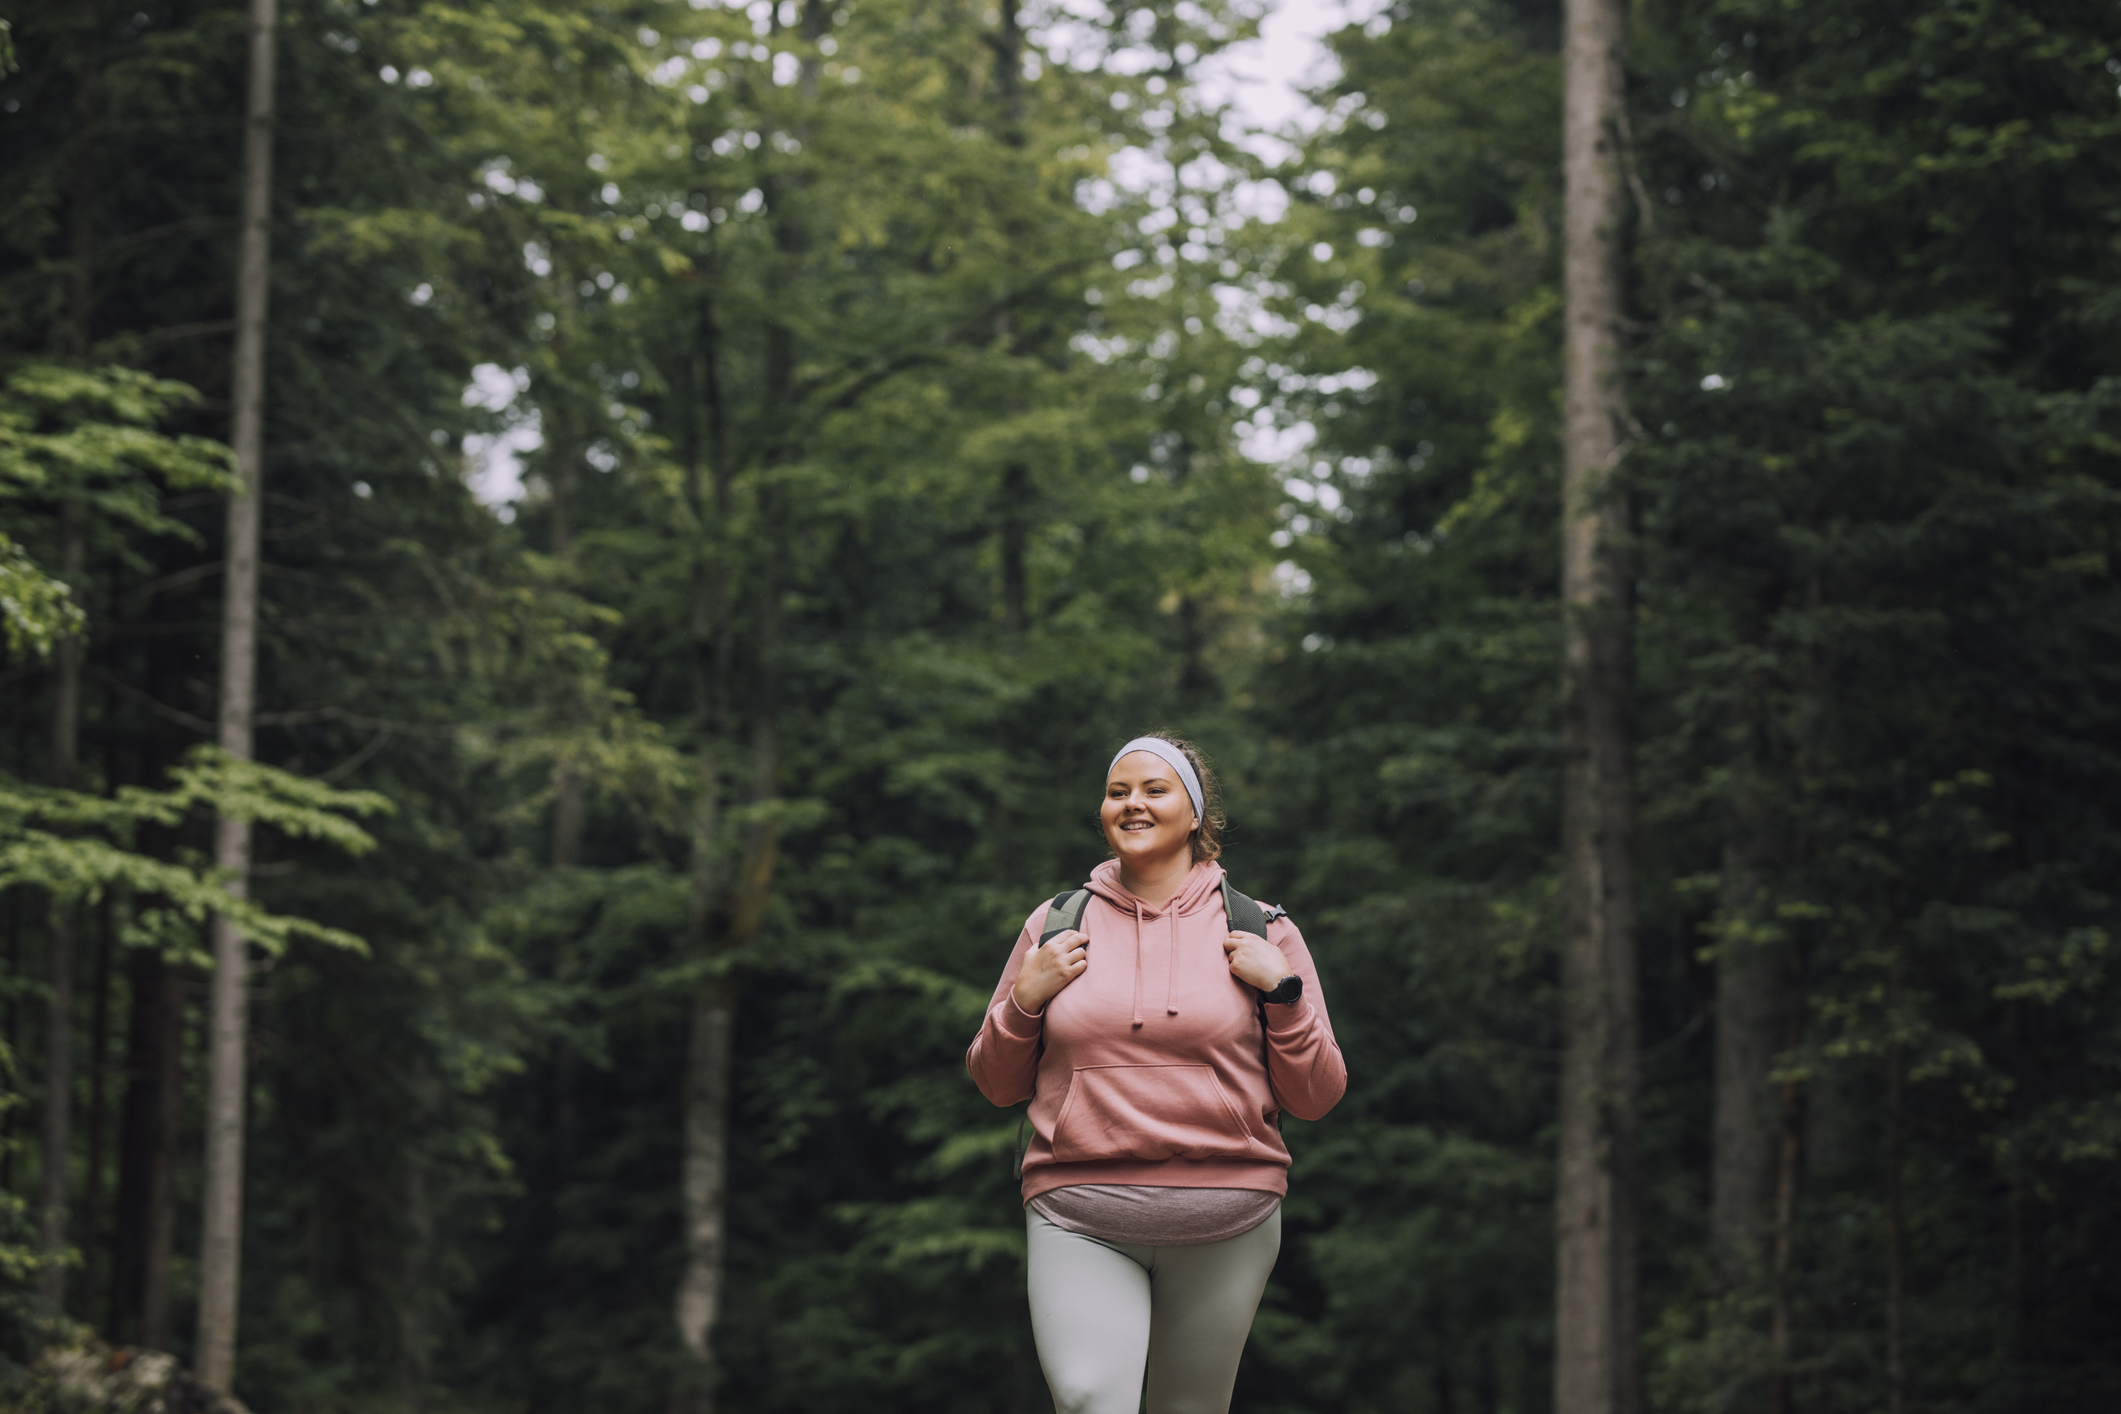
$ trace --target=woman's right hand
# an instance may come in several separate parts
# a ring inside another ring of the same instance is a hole
[[[1016,1005],[1027,1014],[1039,1015],[1050,1000],[1086,970],[1088,936],[1080,931],[1067,931],[1035,947],[1020,973],[1012,992]]]

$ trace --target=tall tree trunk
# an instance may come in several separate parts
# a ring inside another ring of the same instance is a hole
[[[1189,589],[1179,595],[1176,607],[1178,676],[1176,685],[1177,699],[1183,709],[1199,709],[1212,705],[1216,696],[1216,682],[1208,663],[1209,636],[1207,618],[1199,596]],[[1182,489],[1190,479],[1195,453],[1191,440],[1181,434],[1173,448],[1170,466],[1173,485]]]
[[[253,754],[258,568],[264,464],[263,447],[274,105],[276,0],[251,0],[247,123],[244,134],[241,239],[237,281],[232,437],[240,482],[229,501],[218,742],[228,755],[247,761]],[[248,993],[247,941],[232,919],[224,914],[215,917],[205,1176],[195,1365],[203,1384],[225,1394],[232,1386],[236,1346],[241,1256]],[[215,861],[235,898],[248,897],[251,834],[248,820],[225,815],[216,822]]]
[[[2009,1303],[2007,1342],[2006,1408],[2020,1412],[2030,1407],[2029,1366],[2031,1324],[2027,1264],[2026,1202],[2027,1186],[2022,1163],[2013,1156],[2007,1175],[2005,1282]]]
[[[1623,254],[1624,6],[1616,0],[1567,0],[1564,97],[1566,342],[1562,574],[1565,623],[1563,690],[1562,1067],[1559,1106],[1555,1414],[1633,1414],[1638,1405],[1636,1212],[1637,1080],[1636,881],[1630,709],[1633,605],[1627,504],[1615,485],[1627,414],[1620,364]]]
[[[713,1336],[720,1312],[724,1269],[728,1114],[733,1047],[734,985],[724,970],[728,937],[720,816],[721,759],[730,723],[729,689],[734,650],[728,527],[731,486],[727,418],[720,375],[721,341],[712,299],[702,302],[686,451],[695,545],[691,582],[691,678],[698,778],[689,867],[689,939],[694,957],[712,970],[695,991],[689,1018],[684,1101],[684,1161],[682,1187],[686,1264],[673,1306],[685,1357],[673,1391],[673,1414],[712,1414],[716,1401]]]
[[[153,950],[137,949],[128,958],[128,979],[131,1001],[126,1060],[127,1082],[121,1124],[120,1169],[107,1332],[113,1341],[166,1349],[169,1342],[169,1275],[174,1225],[174,1181],[182,1084],[183,997],[180,975]]]
[[[556,560],[568,560],[575,536],[583,437],[576,431],[575,408],[564,387],[555,379],[554,396],[547,400],[548,451],[545,469],[550,492],[549,551]],[[580,867],[587,808],[587,780],[575,765],[563,761],[554,775],[548,863],[557,872]],[[568,1166],[580,1147],[579,1054],[572,1042],[559,1041],[553,1066],[555,1165],[552,1188],[555,1197],[565,1185]],[[555,978],[571,980],[575,965],[575,943],[571,937],[561,943],[555,961]],[[575,309],[571,279],[559,282],[570,291],[567,307]],[[580,725],[571,707],[562,708],[570,725]]]
[[[1772,1246],[1770,1347],[1773,1364],[1770,1380],[1770,1414],[1790,1414],[1795,1205],[1801,1153],[1801,1096],[1794,1081],[1784,1081],[1780,1087],[1780,1138],[1774,1197],[1774,1222]]]
[[[752,680],[751,729],[752,776],[750,797],[753,807],[766,807],[778,798],[780,726],[779,713],[781,602],[787,552],[787,496],[783,487],[767,486],[761,496],[767,539],[759,577],[754,617],[754,648],[757,660]],[[741,949],[755,942],[763,926],[779,858],[780,826],[777,818],[763,811],[748,827],[731,902],[729,930],[731,948]]]
[[[550,451],[545,464],[550,493],[549,549],[554,558],[563,559],[569,555],[575,535],[576,504],[583,437],[572,427],[574,410],[564,405],[569,394],[563,388],[555,390],[559,395],[558,417],[549,442]]]
[[[1019,462],[1012,462],[1004,468],[1000,485],[1000,516],[1001,602],[1004,631],[1013,639],[1021,636],[1027,624],[1028,587],[1025,561],[1031,493],[1028,467]]]
[[[579,868],[586,822],[587,781],[573,764],[562,764],[555,774],[548,861],[555,872]],[[554,1195],[564,1186],[570,1161],[578,1151],[581,1128],[578,1098],[580,1064],[576,1045],[564,1039],[558,1043],[553,1066],[554,1127],[556,1170],[553,1176]],[[552,502],[551,551],[556,559],[566,559],[572,544],[573,499],[576,486],[573,441],[557,443],[551,469]],[[555,960],[555,979],[571,983],[576,965],[576,942],[571,936],[561,941]]]
[[[10,1106],[0,1118],[0,1152],[0,1191],[14,1192],[14,1158],[17,1147],[16,1133],[20,1107]],[[10,977],[22,977],[21,899],[15,891],[4,896],[8,912],[7,969]],[[22,1055],[22,1012],[18,992],[11,990],[8,996],[5,1013],[5,1037],[9,1053]]]
[[[401,1294],[397,1302],[397,1381],[401,1406],[413,1414],[424,1411],[430,1383],[437,1322],[430,1295],[435,1289],[435,1216],[427,1167],[423,1157],[410,1156],[405,1163],[403,1210],[406,1233],[400,1276]]]
[[[1195,710],[1212,706],[1218,697],[1218,683],[1209,663],[1210,635],[1208,617],[1199,596],[1189,591],[1180,595],[1176,608],[1178,658],[1177,697],[1183,708]]]
[[[778,864],[780,823],[761,808],[746,829],[735,874],[724,889],[719,873],[718,748],[727,738],[727,693],[735,650],[728,584],[727,498],[734,473],[720,373],[721,352],[714,308],[711,301],[702,304],[698,397],[703,417],[690,440],[696,515],[705,527],[698,469],[703,458],[714,472],[715,573],[695,576],[695,712],[702,724],[701,802],[694,829],[691,901],[693,937],[706,974],[694,998],[689,1024],[681,1191],[686,1261],[673,1306],[684,1355],[672,1389],[675,1414],[713,1414],[717,1403],[714,1333],[723,1303],[730,1105],[737,982],[730,958],[758,940]],[[764,544],[755,591],[751,699],[752,807],[768,807],[778,797],[780,608],[787,548],[786,493],[771,477],[791,458],[793,447],[782,441],[769,450],[759,496]],[[795,340],[787,324],[773,321],[765,331],[763,394],[769,426],[786,427],[794,407]],[[777,249],[791,265],[807,246],[807,236],[790,211],[791,182],[771,173],[763,178]],[[832,10],[826,0],[804,0],[797,16],[801,35],[813,44],[830,29]],[[821,61],[813,53],[801,61],[798,91],[815,102]],[[698,627],[706,620],[718,621],[711,670],[702,659]],[[782,10],[773,10],[772,28],[780,32]],[[794,135],[807,140],[807,125],[798,123]]]
[[[572,869],[580,865],[582,838],[586,820],[586,781],[573,766],[562,766],[555,779],[551,827],[550,858],[553,869]],[[574,536],[578,474],[577,439],[568,432],[554,437],[553,453],[547,464],[551,491],[550,550],[555,559],[565,560],[570,554]]]
[[[74,1078],[73,981],[77,900],[63,897],[53,900],[47,935],[47,980],[45,1094],[42,1134],[39,1247],[43,1264],[39,1276],[39,1293],[56,1307],[64,1307],[70,1202],[72,1117]],[[80,696],[83,638],[75,632],[58,643],[49,749],[51,779],[61,789],[72,787],[78,759]],[[61,506],[61,577],[79,592],[86,561],[87,509],[82,494],[68,494]]]
[[[73,1084],[73,900],[56,902],[51,914],[47,939],[47,1002],[44,1110],[42,1132],[39,1247],[42,1264],[39,1275],[39,1294],[55,1306],[64,1306],[66,1279],[66,1258],[70,1187],[71,1104]]]
[[[713,1335],[724,1300],[729,1113],[733,1082],[733,1046],[737,985],[733,959],[758,941],[770,902],[779,856],[780,824],[764,810],[745,828],[742,852],[728,890],[725,917],[714,919],[713,864],[706,865],[695,884],[695,911],[702,912],[703,960],[710,969],[694,999],[688,1048],[683,1192],[688,1260],[676,1301],[680,1334],[693,1367],[681,1390],[679,1408],[687,1414],[712,1414],[716,1406]],[[784,511],[767,510],[769,541],[757,591],[753,632],[758,661],[753,680],[750,805],[768,808],[778,796],[779,758],[778,672],[781,576],[786,531]],[[705,829],[716,825],[710,813],[703,812]]]
[[[1021,635],[1027,623],[1028,586],[1025,564],[1032,492],[1029,466],[1013,460],[1003,467],[999,489],[999,542],[1002,616],[1005,632],[1013,638]],[[987,37],[994,54],[997,124],[1002,143],[1019,152],[1024,145],[1021,73],[1023,41],[1017,0],[1001,0],[996,31]],[[1003,308],[995,317],[997,352],[1005,360],[1016,356],[1010,310]],[[1011,411],[1020,415],[1024,409],[1021,397],[1012,399]]]
[[[1431,1321],[1434,1354],[1430,1369],[1431,1379],[1431,1407],[1439,1414],[1457,1414],[1458,1397],[1453,1360],[1456,1349],[1446,1322],[1432,1314]]]
[[[572,869],[580,865],[582,840],[586,819],[586,784],[579,772],[571,767],[562,767],[555,780],[550,851],[550,861],[554,869]]]
[[[586,823],[587,783],[580,771],[571,764],[563,764],[555,774],[549,853],[551,867],[555,870],[569,870],[579,867]]]
[[[1014,460],[1004,467],[999,486],[999,550],[1003,631],[1012,650],[1021,651],[1028,620],[1028,592],[1026,552],[1032,495],[1029,467]],[[1013,877],[1015,834],[1010,790],[1005,780],[997,783],[990,809],[990,826],[987,837],[991,855],[992,876],[998,890],[1007,889]],[[997,739],[1012,758],[1021,733],[1020,716],[1011,715],[996,723]],[[1010,321],[1006,310],[997,317],[997,342],[1005,357],[1010,351]],[[1023,409],[1020,400],[1011,407],[1019,416]],[[1013,21],[1013,6],[1005,6],[1006,13]]]
[[[107,1287],[106,1252],[101,1238],[104,1231],[103,1182],[106,1165],[108,1057],[115,923],[111,901],[106,894],[99,917],[89,1053],[90,1081],[87,1154],[80,1240],[84,1258],[84,1293],[80,1305],[85,1312],[97,1291]]]
[[[2005,1185],[2005,1223],[2004,1286],[2007,1294],[2008,1314],[2004,1338],[2005,1371],[2003,1408],[2022,1413],[2031,1407],[2028,1374],[2029,1333],[2026,1210],[2027,1185],[2023,1156],[2007,1151],[2001,1156],[2004,1166],[2000,1175]],[[2004,1031],[2013,1043],[2022,1044],[2026,1035],[2024,1003],[2014,1000],[2005,1005]]]
[[[1790,1234],[1796,1176],[1799,1097],[1793,1084],[1772,1080],[1777,1054],[1797,1042],[1791,1005],[1794,979],[1789,949],[1773,920],[1770,891],[1782,853],[1780,823],[1765,788],[1764,732],[1757,721],[1746,724],[1754,749],[1738,768],[1727,827],[1716,956],[1717,976],[1711,1171],[1711,1253],[1717,1285],[1724,1292],[1768,1297],[1770,1368],[1765,1392],[1771,1414],[1787,1414],[1790,1325]],[[1754,1301],[1748,1298],[1722,1307],[1719,1324],[1750,1330],[1755,1328]]]
[[[149,1101],[155,1106],[153,1141],[155,1146],[147,1176],[139,1306],[139,1341],[150,1348],[169,1349],[172,1343],[172,1274],[176,1225],[176,1175],[180,1147],[184,1077],[186,1009],[193,989],[187,974],[166,964],[159,964],[162,986],[157,1087]]]
[[[1720,935],[1717,942],[1716,1030],[1711,1201],[1712,1251],[1719,1283],[1731,1291],[1761,1276],[1776,1194],[1781,1115],[1771,1074],[1782,1038],[1786,1011],[1784,950],[1775,942],[1766,910],[1769,876],[1777,853],[1774,819],[1757,785],[1740,785],[1724,855]]]
[[[682,1183],[686,1264],[675,1299],[675,1316],[686,1360],[679,1373],[672,1405],[674,1414],[714,1414],[718,1402],[714,1340],[723,1298],[727,1168],[727,1135],[733,1048],[734,985],[731,978],[719,971],[700,983],[690,1013],[684,1100],[684,1159]],[[727,948],[712,947],[705,960],[711,965],[723,965]]]
[[[703,961],[711,969],[694,997],[688,1046],[683,1189],[687,1262],[675,1303],[680,1333],[691,1367],[681,1379],[676,1407],[687,1414],[712,1414],[716,1406],[713,1334],[723,1305],[728,1164],[728,1120],[733,1081],[733,1039],[737,984],[731,959],[757,942],[770,901],[779,852],[780,826],[768,813],[749,824],[722,918],[714,918],[714,865],[705,864],[695,881],[695,910],[702,913]],[[759,661],[753,680],[750,804],[769,807],[778,793],[779,733],[777,667],[784,516],[768,514],[769,544],[757,591],[753,632]],[[701,826],[712,829],[716,822],[706,812]]]
[[[40,1294],[58,1308],[64,1305],[66,1282],[64,1257],[69,1235],[74,1043],[73,1028],[74,934],[79,912],[73,899],[55,899],[47,939],[46,1105],[43,1117],[40,1231]],[[79,136],[72,157],[74,184],[69,206],[70,253],[67,303],[61,341],[69,358],[86,367],[92,350],[94,204],[99,194],[98,175],[89,158],[100,96],[97,71],[90,70],[77,85],[74,105]],[[53,712],[49,744],[51,781],[61,789],[72,788],[78,763],[81,683],[85,644],[80,632],[66,635],[56,646]],[[77,485],[61,500],[61,574],[79,603],[84,596],[88,514],[84,491]]]
[[[1903,1344],[1905,1279],[1904,1164],[1903,1112],[1904,1060],[1898,1041],[1889,1044],[1887,1055],[1886,1198],[1886,1348],[1888,1414],[1902,1414],[1905,1403],[1906,1375]],[[1893,996],[1897,1002],[1897,984]]]

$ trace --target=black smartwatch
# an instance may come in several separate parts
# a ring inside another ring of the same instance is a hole
[[[1287,1004],[1300,1000],[1303,992],[1302,976],[1293,974],[1282,978],[1273,990],[1261,993],[1262,1003]]]

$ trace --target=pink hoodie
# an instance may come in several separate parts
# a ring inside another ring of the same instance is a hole
[[[1117,861],[1105,861],[1092,874],[1083,930],[1089,937],[1088,968],[1034,1016],[1017,1007],[1012,988],[1043,927],[1044,904],[1025,923],[966,1061],[984,1096],[1002,1107],[1029,1099],[1033,1137],[1024,1161],[1024,1200],[1076,1183],[1237,1188],[1285,1193],[1289,1155],[1277,1127],[1280,1110],[1308,1120],[1322,1117],[1343,1095],[1347,1078],[1315,969],[1300,933],[1284,916],[1268,924],[1268,937],[1303,981],[1304,996],[1295,1004],[1267,1006],[1263,1028],[1257,991],[1230,974],[1223,944],[1229,933],[1218,863],[1195,864],[1179,894],[1161,909],[1145,903],[1121,886]]]

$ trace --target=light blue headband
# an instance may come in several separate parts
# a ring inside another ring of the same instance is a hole
[[[1116,753],[1108,767],[1108,773],[1124,756],[1137,751],[1147,751],[1161,758],[1178,772],[1199,818],[1205,820],[1204,796],[1198,776],[1183,752],[1171,743],[1159,737],[1137,737],[1127,743]]]

